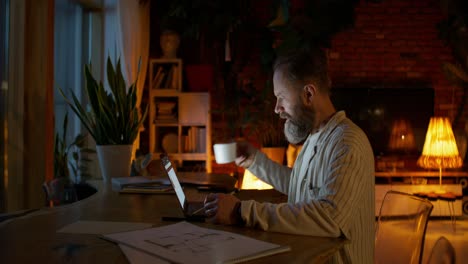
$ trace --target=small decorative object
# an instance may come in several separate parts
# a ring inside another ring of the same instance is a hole
[[[72,92],[72,102],[68,99],[60,87],[59,90],[67,103],[78,117],[95,141],[102,174],[105,182],[110,182],[110,177],[122,177],[130,175],[130,168],[132,149],[133,143],[139,133],[139,129],[146,117],[148,108],[146,108],[141,117],[136,104],[136,81],[126,90],[126,83],[121,70],[120,60],[117,60],[115,68],[109,57],[107,63],[107,75],[110,92],[105,89],[102,82],[99,82],[92,76],[89,65],[85,65],[85,74],[86,92],[90,105],[88,112],[86,106],[82,105],[77,96]]]
[[[132,161],[131,170],[131,176],[150,176],[148,171],[147,168],[150,163],[152,160],[152,153],[147,153],[145,156],[139,148],[136,152],[136,159]]]
[[[439,169],[439,192],[442,193],[446,192],[442,188],[442,169],[447,168],[460,168],[462,165],[462,160],[459,154],[452,128],[448,118],[444,117],[431,117],[424,145],[422,154],[418,160],[417,165],[427,169]]]
[[[180,44],[180,37],[178,33],[174,31],[170,30],[166,30],[164,31],[163,31],[160,37],[160,45],[163,53],[162,58],[167,59],[173,59],[177,58],[177,51]]]

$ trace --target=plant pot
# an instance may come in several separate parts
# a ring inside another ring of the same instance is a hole
[[[133,145],[97,145],[96,150],[104,182],[111,182],[111,178],[118,177],[126,177],[130,176],[131,160]]]

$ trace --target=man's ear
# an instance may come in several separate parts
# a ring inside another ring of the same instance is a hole
[[[317,93],[317,89],[315,85],[311,84],[306,84],[303,88],[303,96],[305,104],[309,105],[310,104]]]

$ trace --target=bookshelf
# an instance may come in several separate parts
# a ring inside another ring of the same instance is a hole
[[[150,89],[155,89],[167,91],[181,91],[182,83],[182,59],[150,59],[150,77],[149,81]]]
[[[182,62],[178,59],[165,60],[161,59],[152,59],[150,62],[150,82],[149,89],[150,103],[149,110],[150,126],[149,137],[150,151],[158,156],[161,152],[166,152],[180,171],[202,171],[211,172],[211,131],[210,100],[209,93],[199,92],[182,92],[181,72]],[[165,82],[177,85],[169,87],[165,85],[155,85],[161,77],[162,65],[165,72],[178,71],[173,77],[178,79]]]

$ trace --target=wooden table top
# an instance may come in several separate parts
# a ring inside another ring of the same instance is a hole
[[[440,175],[439,171],[408,171],[398,170],[396,171],[379,171],[375,172],[375,176],[378,177],[439,177]],[[445,169],[442,173],[443,176],[448,177],[468,177],[468,172],[462,171],[445,171]]]
[[[72,204],[51,208],[43,208],[27,215],[9,220],[0,223],[0,259],[2,263],[124,263],[128,263],[127,259],[117,245],[102,239],[97,235],[59,233],[55,232],[65,226],[80,220],[97,221],[130,222],[150,223],[154,226],[161,226],[174,223],[162,221],[161,216],[183,216],[175,195],[169,194],[120,194],[112,190],[110,186],[97,182],[98,192],[92,196]],[[290,246],[292,251],[250,261],[255,263],[319,263],[344,245],[348,241],[340,239],[292,235],[270,232],[266,232],[252,228],[214,225],[207,223],[193,223],[199,226],[232,232],[269,242]],[[272,195],[274,191],[248,191],[243,197],[252,198],[256,197],[265,202],[270,196],[278,200],[278,195]],[[188,196],[195,195],[201,196],[195,189],[190,189]]]

